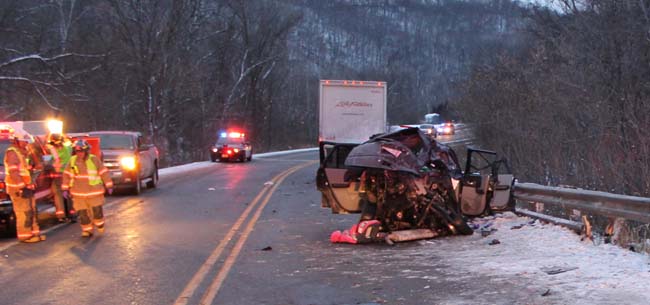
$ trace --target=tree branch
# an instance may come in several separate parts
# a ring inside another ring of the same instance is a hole
[[[27,55],[15,58],[0,64],[0,69],[10,65],[24,61],[33,60],[37,60],[46,63],[51,61],[55,61],[59,59],[74,56],[79,57],[83,57],[96,58],[105,56],[105,54],[99,55],[82,54],[74,53],[65,53],[61,54],[51,57],[44,57],[38,54]]]
[[[36,81],[31,80],[27,78],[21,77],[14,77],[0,76],[0,81],[6,80],[13,81],[21,81],[30,83],[34,89],[48,106],[52,109],[58,111],[62,110],[61,109],[53,105],[41,91],[36,84],[40,84],[48,86],[60,92],[53,84]]]

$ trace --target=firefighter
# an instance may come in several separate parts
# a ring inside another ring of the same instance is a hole
[[[74,210],[69,207],[69,200],[64,200],[61,188],[63,171],[71,158],[72,150],[70,145],[64,144],[64,139],[62,135],[58,134],[51,134],[49,138],[48,148],[53,158],[53,169],[51,175],[50,175],[52,179],[51,190],[54,196],[54,201],[56,210],[55,214],[59,222],[63,222],[67,219],[71,220]]]
[[[98,157],[89,153],[90,145],[84,140],[77,140],[73,146],[74,154],[71,158],[64,171],[63,181],[62,185],[63,195],[66,199],[72,198],[73,206],[76,211],[82,230],[82,237],[89,237],[93,235],[93,228],[96,228],[99,233],[104,233],[104,218],[103,209],[105,188],[110,195],[113,190],[113,183],[109,175],[108,171]]]
[[[13,140],[11,144],[7,149],[4,158],[5,173],[6,175],[5,180],[7,192],[10,195],[14,212],[16,216],[16,226],[18,239],[22,242],[33,243],[45,240],[45,236],[41,235],[37,219],[37,211],[34,198],[35,186],[30,174],[27,156],[27,149],[29,144],[34,142],[32,136],[21,131],[14,131],[12,128],[10,136]]]

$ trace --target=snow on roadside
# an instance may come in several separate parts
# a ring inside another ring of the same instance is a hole
[[[197,162],[185,164],[177,166],[169,167],[160,169],[159,172],[159,176],[162,177],[170,175],[175,174],[186,172],[211,166],[214,163],[207,161],[203,161],[201,162]]]
[[[473,224],[486,230],[495,229],[487,237],[482,237],[479,230],[459,244],[455,242],[446,244],[439,241],[428,242],[439,248],[449,246],[453,255],[445,257],[442,262],[461,270],[486,276],[518,278],[526,278],[538,286],[548,288],[553,300],[562,300],[560,304],[647,304],[650,299],[650,266],[650,257],[608,244],[596,245],[589,241],[581,241],[580,236],[565,228],[550,224],[544,224],[527,217],[519,217],[511,212],[499,215],[475,220]],[[553,269],[576,269],[552,275],[547,274],[544,270]],[[495,239],[501,243],[489,245]]]
[[[318,150],[317,146],[316,148],[307,148],[291,150],[280,151],[263,153],[259,154],[255,154],[254,157],[262,157],[260,158],[275,156],[288,154],[295,153],[318,151]]]
[[[182,173],[194,170],[199,169],[205,168],[213,165],[214,163],[207,161],[200,161],[202,162],[197,162],[176,166],[165,168],[159,169],[159,175],[162,177],[175,174]],[[318,150],[318,148],[305,148],[307,149],[302,149],[279,151],[266,153],[256,154],[253,155],[253,158],[262,158],[266,157],[284,155],[294,153],[314,151]]]

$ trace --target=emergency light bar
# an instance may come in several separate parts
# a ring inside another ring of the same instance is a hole
[[[234,138],[241,138],[245,137],[245,135],[244,133],[236,132],[228,132],[230,133],[225,132],[221,132],[220,135],[221,138],[227,138],[225,137]]]

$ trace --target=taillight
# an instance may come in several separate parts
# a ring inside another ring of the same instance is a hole
[[[0,191],[4,191],[6,187],[6,186],[5,182],[1,181],[0,182]]]

